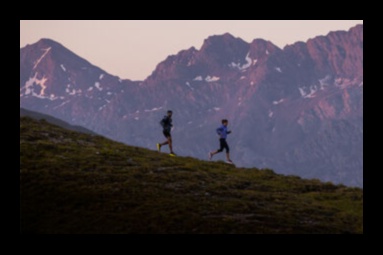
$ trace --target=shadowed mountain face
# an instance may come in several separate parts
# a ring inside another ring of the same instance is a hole
[[[94,66],[54,41],[44,39],[20,49],[20,107],[52,115],[73,124],[83,126],[107,137],[133,145],[154,149],[156,143],[163,140],[159,121],[168,109],[173,110],[173,132],[175,153],[206,159],[208,151],[218,149],[218,142],[215,130],[223,118],[229,119],[229,127],[233,132],[228,137],[232,158],[238,166],[272,167],[277,173],[296,174],[306,178],[313,178],[356,186],[363,186],[363,24],[346,31],[339,31],[287,46],[283,50],[265,40],[256,39],[249,43],[227,34],[207,38],[200,49],[191,48],[170,56],[158,65],[151,75],[143,81],[122,80]],[[223,159],[224,155],[216,155],[214,159]]]

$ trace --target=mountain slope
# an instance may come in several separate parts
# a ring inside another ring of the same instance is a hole
[[[99,136],[93,136],[66,130],[46,122],[22,117],[20,123],[20,228],[21,233],[206,233],[363,233],[363,190],[312,180],[305,180],[295,176],[279,176],[269,169],[254,169],[234,168],[226,163],[201,161],[193,158],[173,157],[141,148],[127,146]]]
[[[73,124],[83,126],[112,139],[137,146],[154,149],[156,143],[164,139],[158,122],[169,108],[174,111],[174,128],[173,133],[175,151],[179,154],[205,159],[208,151],[217,149],[218,142],[214,131],[224,118],[229,119],[229,127],[233,132],[228,138],[233,160],[240,166],[250,167],[254,166],[272,168],[278,173],[291,174],[362,187],[363,181],[363,25],[359,25],[347,31],[337,31],[302,42],[298,42],[281,49],[266,40],[255,39],[250,44],[229,34],[209,36],[200,49],[191,48],[170,56],[160,63],[149,77],[143,81],[121,80],[92,65],[57,43],[45,38],[20,50],[20,106],[27,109],[49,114]]]
[[[68,123],[59,119],[53,117],[49,115],[43,114],[36,112],[31,111],[21,108],[20,109],[20,117],[29,117],[33,119],[40,120],[44,120],[50,123],[61,127],[67,129],[88,134],[95,134],[93,135],[97,134],[93,132],[92,131],[80,126],[75,126],[71,125]]]

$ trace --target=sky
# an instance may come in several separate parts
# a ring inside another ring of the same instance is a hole
[[[42,38],[48,38],[58,42],[81,57],[112,75],[118,76],[123,79],[143,80],[152,73],[158,64],[170,55],[174,55],[183,50],[188,49],[193,46],[199,50],[204,40],[210,36],[228,33],[240,38],[249,43],[255,39],[266,39],[281,48],[299,41],[305,41],[320,35],[325,35],[332,31],[347,30],[358,24],[363,24],[363,20],[147,20],[101,21],[67,20],[63,21],[57,20],[20,20],[20,48],[36,42]]]

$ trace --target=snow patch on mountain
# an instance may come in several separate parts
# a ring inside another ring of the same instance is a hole
[[[238,100],[237,106],[240,106],[242,103],[242,97],[239,97]]]
[[[99,80],[101,80],[104,76],[104,74],[102,74],[99,76]]]
[[[72,89],[72,90],[67,87],[65,91],[66,91],[67,94],[71,95],[75,95],[76,94],[76,90],[74,89]]]
[[[63,64],[60,64],[60,66],[65,73],[66,71],[66,69]]]
[[[145,112],[152,112],[161,110],[163,107],[161,106],[159,107],[155,107],[150,110],[146,109],[146,110],[143,111]]]
[[[214,82],[220,80],[220,77],[212,76],[209,75],[204,78],[202,76],[198,76],[193,79],[193,81],[203,81],[203,80],[207,82]]]
[[[298,88],[301,96],[304,98],[313,98],[315,97],[315,93],[319,91],[320,90],[325,90],[331,83],[331,79],[332,79],[330,75],[326,75],[326,76],[317,80],[319,84],[313,85],[306,87],[300,87]],[[336,80],[335,78],[335,87],[343,88],[349,85],[350,83],[348,79],[337,78]]]
[[[242,69],[246,69],[251,66],[252,62],[252,59],[249,57],[250,53],[251,52],[248,52],[245,58],[246,62],[247,63],[243,65],[242,68]]]
[[[100,107],[99,106],[99,111],[103,110],[111,101],[106,99],[103,100],[107,103],[105,104]]]
[[[69,95],[78,95],[82,93],[82,90],[80,89],[77,90],[73,88],[71,88],[72,85],[71,84],[67,84],[67,86],[65,90],[65,92]]]
[[[323,90],[324,90],[327,85],[328,87],[330,80],[331,82],[331,77],[330,75],[326,75],[324,78],[320,79],[319,78],[320,89]]]
[[[275,70],[281,73],[282,73],[282,71],[280,67],[275,67]]]
[[[202,81],[203,80],[202,76],[198,76],[193,79],[195,81]]]
[[[335,87],[342,89],[346,88],[352,85],[356,84],[357,81],[355,80],[351,80],[347,78],[338,78],[336,79],[335,80]]]
[[[237,69],[242,71],[243,70],[247,69],[248,68],[252,65],[253,61],[252,60],[249,56],[250,52],[248,52],[245,58],[246,63],[242,65],[240,64],[242,63],[235,63],[233,62],[228,65],[233,68],[237,68]]]
[[[36,61],[34,66],[33,69],[35,69],[41,61],[47,54],[51,49],[51,47],[44,49],[42,49],[44,52],[40,58]]]
[[[284,99],[281,99],[277,101],[273,101],[273,104],[276,105],[280,104],[280,103],[284,102]]]
[[[63,106],[64,105],[70,102],[70,100],[67,100],[65,101],[59,105],[54,107],[53,109],[56,109]]]
[[[318,89],[316,89],[318,88],[314,85],[308,88],[304,87],[300,87],[298,88],[300,93],[303,98],[313,98],[315,97],[315,93],[316,93]]]
[[[100,91],[104,90],[102,89],[99,82],[95,82],[94,86]]]
[[[220,80],[220,77],[213,76],[209,76],[209,74],[205,79],[206,82],[214,82]]]
[[[184,83],[192,90],[193,90],[195,89],[191,87],[189,82]]]
[[[41,98],[47,98],[43,96],[45,95],[46,84],[45,86],[45,84],[48,79],[44,76],[40,79],[37,78],[38,73],[36,72],[34,76],[29,78],[26,82],[25,85],[19,90],[21,91],[25,89],[24,95],[28,95],[31,94],[32,96],[43,97]],[[36,93],[35,94],[33,86],[36,85],[40,86],[41,89],[39,94]],[[22,95],[22,94],[23,93],[19,94]]]

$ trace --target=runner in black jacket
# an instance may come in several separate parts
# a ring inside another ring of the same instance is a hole
[[[168,110],[167,113],[160,122],[160,123],[163,128],[163,133],[164,135],[167,139],[168,140],[162,143],[157,143],[157,148],[159,152],[161,151],[161,147],[164,145],[168,144],[169,145],[170,153],[169,155],[173,156],[177,155],[173,152],[172,144],[171,129],[173,125],[172,124],[172,111]]]

